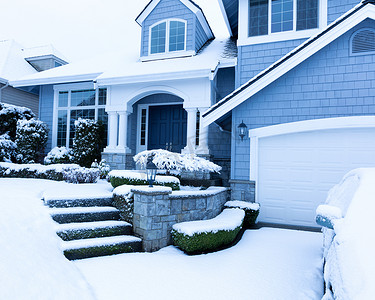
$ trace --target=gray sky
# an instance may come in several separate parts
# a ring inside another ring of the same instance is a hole
[[[128,49],[135,46],[139,48],[140,34],[140,27],[134,20],[150,0],[29,0],[2,0],[0,12],[0,39],[13,39],[25,47],[30,47],[51,44],[69,59],[75,61],[107,52],[120,49]],[[194,0],[197,4],[201,6],[216,36],[221,37],[228,35],[220,11],[217,0]]]

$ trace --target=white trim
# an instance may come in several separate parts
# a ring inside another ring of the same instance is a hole
[[[186,52],[186,50],[187,44],[186,46],[187,38],[187,21],[183,19],[177,18],[167,18],[169,19],[164,19],[153,24],[149,27],[149,33],[148,50],[148,54],[149,58],[154,59],[162,54],[163,54],[167,57],[171,57],[172,53],[176,56],[180,56]],[[170,39],[170,22],[171,22],[174,21],[184,23],[185,32],[184,33],[184,49],[182,50],[174,51],[170,51],[169,49],[170,43],[169,45]],[[166,23],[166,27],[165,46],[165,51],[163,52],[153,53],[152,55],[151,51],[152,29],[157,26],[164,23]]]
[[[148,5],[136,19],[136,22],[140,25],[142,26],[142,24],[144,21],[148,16],[154,9],[158,4],[159,4],[160,0],[152,0]]]
[[[182,105],[183,107],[183,102],[170,102],[168,103],[156,103],[142,104],[138,104],[137,119],[137,130],[136,149],[136,153],[143,151],[148,149],[148,143],[149,123],[149,107],[152,106],[159,106],[178,105]],[[141,133],[141,113],[142,109],[146,109],[146,130],[145,145],[140,145]]]
[[[195,50],[187,50],[189,51],[184,50],[182,51],[176,51],[160,53],[153,54],[149,54],[149,56],[143,56],[139,59],[143,62],[158,60],[175,58],[190,57],[195,55],[196,54]]]
[[[315,34],[327,26],[327,0],[319,0],[318,21],[318,28],[314,29],[296,31],[297,0],[293,0],[293,30],[289,31],[280,32],[274,33],[271,32],[271,11],[272,7],[270,2],[268,6],[269,11],[268,18],[268,34],[260,36],[249,37],[249,0],[239,0],[239,31],[238,46],[250,45],[274,42],[290,40],[297,39],[308,38]]]
[[[375,128],[375,116],[353,116],[349,117],[344,117],[320,119],[301,121],[276,125],[249,130],[250,144],[250,180],[258,182],[258,163],[259,139],[262,138],[281,135],[306,132],[328,130],[334,129],[357,128]]]
[[[311,43],[303,49],[287,60],[287,63],[282,63],[280,67],[276,67],[259,80],[249,86],[245,84],[238,89],[244,88],[242,92],[238,94],[211,113],[203,118],[203,122],[204,126],[207,126],[251,97],[304,61],[349,30],[363,21],[367,18],[375,19],[375,9],[374,5],[368,5],[356,13],[355,13],[339,24],[332,23],[333,28],[320,37],[315,41]],[[296,51],[310,41],[309,39],[283,57],[268,68],[258,74],[252,79],[250,81],[271,69],[275,65],[282,61],[291,53]],[[227,97],[231,97],[230,93]],[[315,39],[315,36],[310,38]],[[220,101],[225,101],[225,98]],[[217,105],[221,103],[219,101]],[[214,105],[211,109],[216,106]]]
[[[366,27],[356,30],[351,36],[349,42],[349,54],[350,56],[354,56],[369,55],[374,54],[375,50],[368,51],[364,52],[353,53],[353,40],[356,35],[362,31],[372,31],[375,35],[375,29],[370,27]]]
[[[230,35],[231,36],[233,36],[233,33],[230,25],[228,16],[226,11],[222,0],[218,0],[220,8],[221,11],[224,18],[225,23],[227,28]]]

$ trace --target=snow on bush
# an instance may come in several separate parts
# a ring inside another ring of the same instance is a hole
[[[30,120],[36,117],[34,113],[30,109],[2,103],[0,103],[0,135],[7,133],[13,142],[16,136],[16,132],[17,124],[18,120]]]
[[[29,120],[18,120],[17,125],[15,142],[17,145],[17,161],[20,163],[33,163],[41,161],[42,157],[44,153],[44,149],[47,142],[48,136],[48,130],[47,126],[44,122],[34,119]]]
[[[58,181],[62,181],[64,180],[71,183],[94,183],[98,180],[99,176],[99,171],[96,169],[91,169],[83,168],[78,165],[74,164],[62,164],[50,165],[46,166],[38,164],[16,164],[10,163],[0,162],[0,177],[17,178],[31,178],[46,179]]]
[[[146,173],[126,170],[112,170],[108,175],[111,183],[113,187],[117,187],[123,185],[148,185],[147,177]],[[172,190],[180,190],[180,182],[178,178],[171,176],[167,176],[157,175],[155,180],[154,185],[167,186],[172,188]]]
[[[0,209],[1,213],[0,224],[1,231],[0,236],[1,251],[0,262],[0,280],[1,284],[0,293],[0,299],[37,299],[44,300],[51,299],[55,300],[78,299],[87,300],[96,298],[91,288],[84,277],[72,262],[68,261],[60,248],[60,240],[57,236],[54,227],[54,223],[40,198],[41,191],[47,186],[51,185],[51,189],[57,183],[53,182],[34,180],[18,180],[0,179],[0,186],[1,193]]]
[[[17,146],[14,142],[10,140],[10,138],[8,134],[2,134],[4,135],[0,135],[0,162],[4,161],[9,162],[11,161],[12,157],[14,157],[16,152]]]
[[[223,169],[219,166],[203,158],[199,157],[194,154],[182,154],[170,152],[166,150],[158,149],[160,150],[149,150],[141,152],[134,156],[134,161],[142,167],[145,168],[147,163],[148,157],[153,157],[153,162],[157,167],[159,169],[166,169],[167,171],[174,170],[180,171],[184,170],[192,172],[192,171],[213,172],[219,173]]]
[[[101,152],[102,130],[102,125],[99,123],[93,120],[79,118],[75,123],[75,134],[73,139],[72,154],[74,158],[74,162],[84,167],[90,167],[92,163],[95,159],[100,159]]]
[[[109,163],[108,165],[105,159],[102,159],[98,164],[96,159],[93,164],[90,166],[93,167],[98,168],[100,173],[100,178],[102,179],[106,179],[108,175],[111,170]]]
[[[229,201],[225,203],[224,207],[227,208],[238,208],[244,210],[245,214],[244,223],[244,227],[247,228],[251,228],[256,222],[257,216],[258,218],[260,208],[260,204],[258,203],[253,203],[242,201],[234,200],[236,201]]]
[[[71,163],[73,158],[72,155],[71,150],[70,150],[65,147],[55,147],[50,151],[44,159],[44,164],[48,165],[53,164],[58,164]]]
[[[235,207],[234,209],[224,209],[224,211],[215,218],[208,220],[186,222],[174,224],[172,228],[172,237],[175,245],[189,254],[203,253],[217,250],[224,246],[233,242],[241,229],[245,215],[244,211]]]
[[[134,203],[134,195],[132,191],[130,190],[135,186],[129,185],[123,185],[118,187],[113,190],[113,204],[120,212],[120,218],[132,224],[133,223]]]

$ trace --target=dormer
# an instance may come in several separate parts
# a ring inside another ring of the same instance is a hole
[[[30,48],[23,49],[24,57],[27,62],[36,70],[39,72],[47,70],[53,68],[68,64],[68,60],[59,52],[51,45],[44,45],[46,46],[41,46]]]
[[[142,61],[191,56],[195,55],[207,41],[214,38],[213,33],[200,7],[189,0],[151,0],[135,21],[142,27],[141,50],[140,56]]]

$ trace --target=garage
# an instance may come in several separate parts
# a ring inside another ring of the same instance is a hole
[[[313,120],[290,123],[260,128],[249,131],[251,148],[250,166],[251,164],[250,179],[256,181],[256,201],[261,204],[259,222],[302,226],[317,227],[315,220],[315,211],[317,206],[325,201],[329,190],[350,170],[361,167],[375,167],[375,116],[362,116]]]

